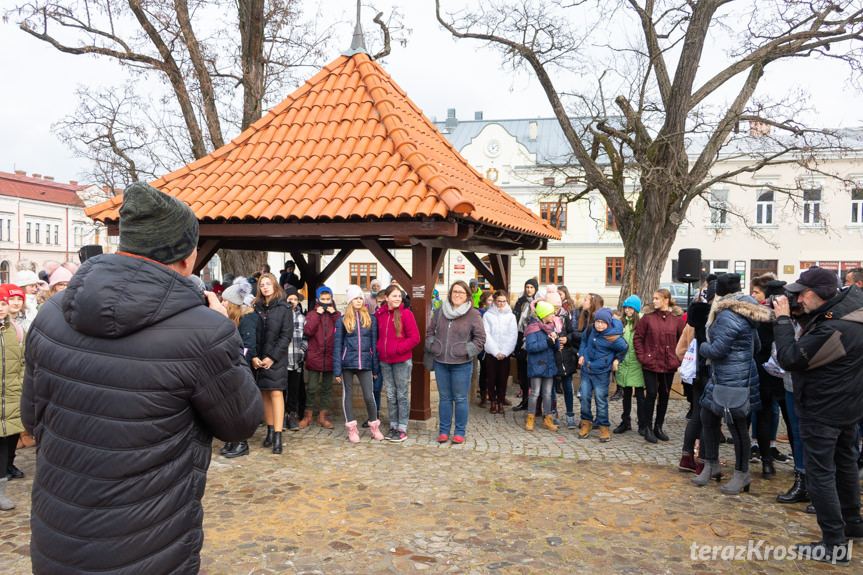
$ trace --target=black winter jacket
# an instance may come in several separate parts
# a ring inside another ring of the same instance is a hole
[[[859,421],[863,410],[863,292],[855,286],[829,300],[817,310],[797,341],[794,337],[794,329],[789,318],[785,316],[779,318],[773,326],[779,364],[785,369],[792,372],[795,406],[799,416],[831,425],[843,426]]]
[[[204,493],[213,435],[224,441],[242,441],[254,433],[264,408],[242,354],[242,344],[236,327],[224,316],[207,308],[201,291],[194,282],[153,261],[111,253],[86,260],[64,290],[44,304],[28,332],[22,414],[23,422],[39,443],[32,491],[31,554],[34,573],[99,573],[103,574],[198,573],[203,540],[201,499]]]
[[[268,305],[256,300],[253,307],[258,317],[257,338],[257,357],[262,359],[271,358],[274,363],[269,369],[256,369],[256,380],[258,387],[262,390],[285,390],[287,385],[288,348],[293,336],[293,310],[292,305],[282,298]]]

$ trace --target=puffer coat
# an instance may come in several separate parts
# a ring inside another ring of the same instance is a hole
[[[616,376],[616,382],[618,386],[625,387],[645,387],[642,367],[638,360],[636,353],[633,346],[633,340],[635,331],[632,327],[632,323],[628,318],[624,318],[623,338],[627,344],[628,350],[625,357],[619,364]]]
[[[589,326],[582,338],[579,353],[585,360],[582,371],[592,374],[607,373],[612,370],[614,360],[622,361],[628,351],[628,345],[623,337],[623,326],[619,319],[614,318],[606,330],[598,333],[593,326]]]
[[[334,377],[341,377],[343,369],[360,370],[371,370],[374,375],[378,375],[380,371],[379,359],[377,349],[378,329],[376,319],[372,315],[370,327],[365,328],[360,325],[359,316],[353,333],[348,333],[345,328],[343,318],[337,322],[334,344],[333,373]]]
[[[0,324],[0,359],[3,363],[0,367],[0,421],[0,438],[20,433],[24,430],[21,419],[20,408],[24,370],[24,329],[11,324],[9,316]]]
[[[507,306],[501,310],[494,304],[483,316],[483,325],[486,335],[484,347],[487,354],[493,357],[499,354],[508,356],[512,354],[515,348],[518,337],[517,324],[516,318],[511,308]]]
[[[660,311],[648,306],[640,319],[633,338],[633,345],[638,360],[641,364],[643,370],[659,373],[670,373],[676,371],[682,363],[676,354],[676,347],[685,326],[682,309],[675,305],[669,311]]]
[[[698,353],[710,362],[712,369],[712,375],[706,383],[700,404],[719,416],[723,413],[723,409],[714,403],[713,397],[715,384],[733,387],[749,387],[750,411],[757,411],[761,410],[758,373],[754,356],[760,349],[757,327],[758,322],[771,322],[773,318],[772,310],[759,304],[751,297],[740,292],[714,300],[707,326],[707,341],[700,345]]]
[[[306,322],[303,331],[308,340],[305,366],[307,370],[326,372],[333,370],[334,343],[336,324],[340,322],[341,315],[339,311],[331,313],[324,312],[320,314],[315,311],[317,306],[322,304],[318,303],[310,308],[305,318]]]
[[[268,304],[258,301],[254,302],[254,310],[258,317],[257,340],[257,357],[262,359],[271,358],[275,363],[268,369],[257,369],[255,375],[259,389],[272,391],[285,390],[287,386],[288,349],[293,336],[293,306],[282,298]]]
[[[35,573],[190,574],[199,572],[201,547],[204,539],[202,503],[214,435],[222,441],[243,441],[253,434],[264,412],[261,397],[242,355],[242,344],[236,326],[221,313],[208,309],[200,288],[191,280],[149,259],[107,253],[87,260],[62,291],[43,304],[27,335],[25,374],[21,407],[23,424],[39,444],[32,490],[31,547],[32,568]]]
[[[525,331],[524,346],[527,353],[527,374],[529,378],[551,378],[558,375],[558,370],[555,351],[558,346],[557,340],[552,340],[546,332],[541,329],[531,328],[531,324],[540,323],[540,319],[532,318]]]

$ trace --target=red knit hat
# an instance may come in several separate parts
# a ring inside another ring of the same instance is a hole
[[[6,284],[2,284],[4,285],[0,285],[0,301],[2,301],[8,303],[9,299],[9,293],[7,289],[6,288]]]
[[[14,284],[2,284],[0,287],[7,292],[6,300],[8,303],[8,299],[14,296],[18,296],[26,300],[25,293],[21,288]]]

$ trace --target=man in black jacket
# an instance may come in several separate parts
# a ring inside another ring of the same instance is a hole
[[[242,353],[240,336],[213,293],[203,293],[190,278],[197,254],[198,226],[190,207],[142,182],[126,188],[120,213],[119,253],[89,258],[69,282],[68,288],[46,301],[28,333],[21,413],[24,424],[39,444],[32,494],[31,553],[33,573],[198,573],[204,533],[202,503],[213,435],[224,441],[242,441],[252,435],[263,413],[262,400]]]
[[[789,303],[783,295],[775,299],[774,308],[778,317],[774,329],[779,364],[786,370],[794,372],[794,398],[804,450],[807,486],[822,533],[822,541],[798,546],[797,550],[800,557],[847,565],[849,561],[847,539],[863,540],[863,520],[861,516],[859,481],[857,475],[856,424],[863,409],[863,291],[854,286],[839,294],[836,273],[820,268],[813,268],[802,273],[797,282],[785,286],[787,291],[796,294],[803,308],[813,318],[796,341],[789,314]]]

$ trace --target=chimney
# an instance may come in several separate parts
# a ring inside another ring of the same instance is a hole
[[[39,179],[41,179],[41,174],[32,173],[32,178]]]
[[[750,121],[750,137],[760,137],[770,135],[771,130],[770,125],[762,122],[756,121]]]
[[[44,180],[53,181],[54,181],[54,177],[52,176],[47,176],[47,175],[43,177]]]
[[[15,174],[18,175],[22,176],[26,176],[26,171],[24,170],[15,170]]]
[[[483,112],[481,111],[476,111],[475,114],[475,120],[483,120]]]
[[[103,192],[108,193],[111,191],[110,187],[108,186],[103,186],[102,188]]]
[[[538,127],[538,121],[529,121],[529,141],[536,141],[537,137]]]
[[[456,112],[455,108],[449,108],[447,111],[447,118],[445,124],[446,127],[451,129],[458,126],[458,121],[456,116]]]
[[[70,180],[69,184],[74,186],[78,184],[78,182],[74,180]]]

